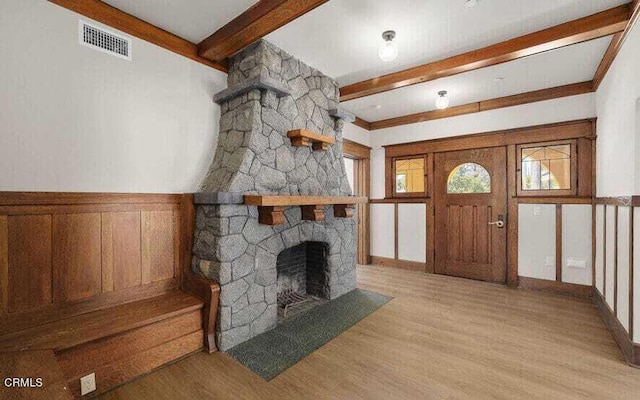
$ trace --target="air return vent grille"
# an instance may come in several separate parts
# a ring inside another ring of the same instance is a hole
[[[80,44],[93,49],[121,58],[128,60],[131,60],[131,41],[130,39],[116,33],[97,26],[85,21],[79,20],[79,26]]]

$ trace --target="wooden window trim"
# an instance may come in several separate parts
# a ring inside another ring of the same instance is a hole
[[[384,146],[386,157],[396,157],[445,152],[482,148],[526,144],[532,144],[552,141],[576,139],[582,138],[595,139],[595,120],[590,119],[565,122],[512,129],[486,132],[414,142],[389,145]]]
[[[387,180],[386,185],[386,198],[396,199],[426,198],[429,188],[428,186],[427,171],[430,155],[424,154],[419,154],[415,155],[389,158],[386,159]],[[423,158],[424,172],[424,191],[420,192],[404,193],[397,193],[396,190],[395,180],[396,174],[395,166],[397,161],[412,159],[419,159]]]
[[[343,155],[348,158],[356,160],[365,159],[370,159],[371,147],[367,146],[361,144],[347,139],[343,139]]]
[[[577,142],[574,138],[568,140],[564,140],[545,142],[522,144],[516,146],[516,157],[517,163],[516,167],[517,187],[517,197],[549,197],[576,196],[578,192],[578,178],[578,161]],[[534,147],[543,147],[561,145],[565,145],[569,144],[571,149],[570,166],[570,189],[552,190],[522,190],[522,150]]]

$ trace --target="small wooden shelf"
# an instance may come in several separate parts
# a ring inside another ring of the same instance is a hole
[[[323,221],[325,218],[325,206],[330,205],[334,205],[334,216],[337,218],[349,218],[353,217],[354,213],[355,204],[364,204],[368,202],[368,197],[340,196],[277,196],[245,195],[245,204],[250,205],[257,206],[259,213],[259,223],[267,225],[278,225],[286,223],[284,213],[285,207],[294,206],[300,206],[302,210],[302,219],[309,221]]]
[[[291,140],[293,146],[298,147],[306,147],[312,144],[313,150],[319,150],[323,151],[328,149],[329,145],[334,144],[336,140],[328,136],[318,134],[307,130],[300,129],[298,130],[293,130],[288,132],[288,136]]]

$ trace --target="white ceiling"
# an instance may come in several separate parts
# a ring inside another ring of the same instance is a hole
[[[592,79],[605,51],[611,41],[610,37],[599,39],[528,57],[519,60],[403,88],[342,103],[343,107],[369,122],[436,109],[435,102],[439,90],[447,90],[450,98],[450,106],[455,106],[574,83],[588,81]],[[496,78],[505,78],[501,81],[496,81]]]
[[[332,0],[320,7],[267,36],[268,40],[335,79],[344,85],[466,52],[592,14],[628,2],[628,0],[479,0],[478,5],[472,8],[464,8],[464,0]],[[400,56],[392,62],[386,63],[378,59],[378,47],[382,41],[381,33],[389,29],[396,30]]]
[[[106,3],[194,43],[198,43],[219,29],[254,4],[257,0],[101,0]]]
[[[465,0],[332,0],[272,33],[265,38],[298,58],[334,78],[344,85],[466,52],[582,17],[623,4],[629,0],[478,0],[478,6],[471,8],[464,7]],[[452,106],[582,81],[591,80],[610,39],[597,40],[512,62],[344,103],[344,107],[366,120],[374,121],[433,109],[437,90],[449,90]],[[254,4],[255,0],[103,0],[111,5],[195,43],[199,42]],[[396,30],[400,56],[392,62],[384,63],[377,57],[378,48],[382,41],[381,32],[390,29]],[[495,77],[505,77],[501,83],[494,82]]]

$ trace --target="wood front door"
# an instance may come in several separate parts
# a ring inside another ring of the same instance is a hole
[[[506,150],[503,146],[494,148],[469,150],[435,154],[435,265],[436,273],[486,281],[506,283],[507,206]]]

